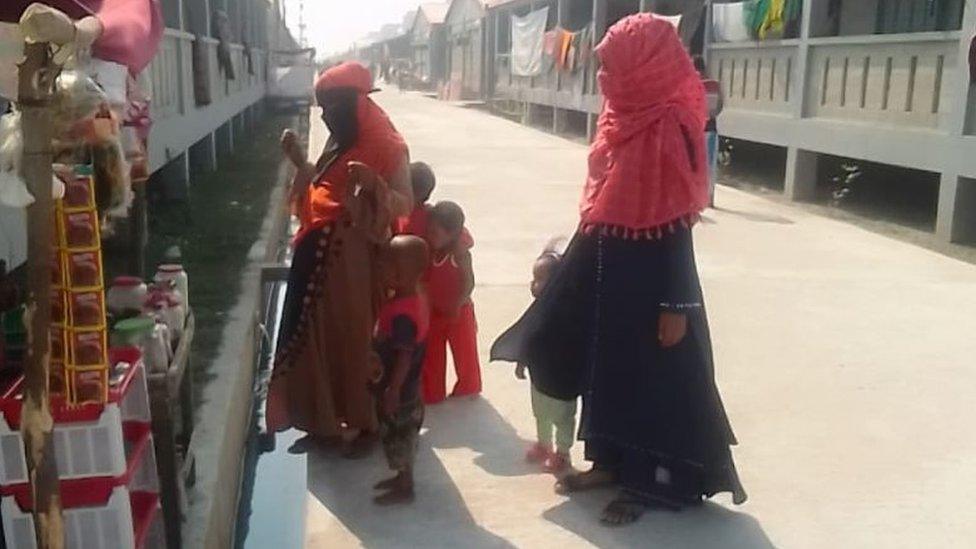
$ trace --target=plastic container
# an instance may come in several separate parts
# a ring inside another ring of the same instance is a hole
[[[188,276],[181,264],[162,264],[157,268],[157,272],[154,278],[154,282],[161,283],[171,281],[182,297],[182,302],[185,307],[189,308]]]
[[[103,282],[101,260],[101,255],[99,251],[86,251],[84,252],[70,252],[65,255],[65,262],[67,266],[68,282],[69,287],[73,289],[84,288],[92,288],[101,287]]]
[[[98,222],[97,214],[93,211],[82,211],[84,212],[65,213],[63,220],[64,226],[64,236],[65,240],[64,245],[68,250],[92,249],[98,246],[100,242]]]
[[[103,328],[105,325],[105,306],[103,301],[104,297],[103,291],[97,290],[92,291],[70,292],[68,303],[70,310],[70,314],[69,319],[70,323],[69,327],[79,329],[90,329]]]
[[[164,373],[168,370],[170,361],[172,356],[172,345],[169,330],[165,324],[161,322],[157,322],[148,338],[144,340],[143,350],[144,354],[144,361],[149,372],[154,373]]]
[[[116,316],[130,315],[141,311],[148,296],[148,287],[139,277],[124,276],[115,278],[106,296],[108,310]]]
[[[175,346],[181,338],[185,328],[186,318],[185,310],[180,302],[176,301],[177,295],[160,292],[153,292],[147,299],[147,307],[151,310],[158,320],[164,323],[169,330],[171,345]]]
[[[154,327],[155,321],[151,318],[140,316],[120,321],[115,324],[111,337],[112,347],[126,347],[126,346],[142,348],[143,341],[152,331]]]
[[[68,365],[76,367],[102,367],[108,369],[108,347],[104,331],[99,329],[90,331],[72,331],[68,332],[69,354]]]
[[[87,209],[96,208],[95,195],[93,187],[92,168],[89,166],[80,166],[75,169],[75,177],[65,183],[65,192],[63,200],[63,206],[67,209]]]

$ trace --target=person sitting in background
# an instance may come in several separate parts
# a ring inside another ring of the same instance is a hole
[[[477,325],[471,296],[475,283],[470,251],[463,241],[465,216],[460,206],[453,202],[438,202],[431,210],[427,231],[427,240],[432,252],[426,277],[431,309],[431,325],[428,350],[423,369],[423,387],[424,403],[431,404],[442,402],[446,397],[446,346],[450,344],[458,380],[450,396],[468,396],[480,394],[482,386],[477,346]]]
[[[429,308],[419,288],[421,277],[428,263],[428,250],[423,240],[415,236],[399,235],[391,240],[388,252],[386,286],[394,296],[380,308],[374,335],[374,349],[380,361],[379,378],[373,385],[376,397],[381,440],[389,467],[397,474],[375,485],[375,489],[384,491],[373,500],[380,506],[411,502],[414,497],[413,469],[419,433],[424,417],[424,409],[420,394],[420,379],[429,327]]]

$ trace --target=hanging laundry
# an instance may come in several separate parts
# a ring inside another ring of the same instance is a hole
[[[555,65],[558,54],[559,33],[557,28],[544,33],[544,40],[541,73],[547,73],[551,71]]]
[[[677,30],[680,26],[681,21],[683,16],[681,14],[672,16],[652,13],[652,17],[663,20],[669,23]]]
[[[558,56],[556,60],[556,65],[559,70],[562,71],[566,69],[569,51],[572,43],[573,34],[561,28],[558,29]]]
[[[772,38],[781,38],[785,27],[784,16],[785,0],[766,0],[765,3],[768,7],[762,20],[757,30],[757,35],[760,40]]]
[[[713,15],[712,20],[714,42],[737,42],[748,41],[750,37],[749,27],[747,25],[747,5],[755,4],[755,2],[740,2],[731,4],[712,4]]]
[[[577,55],[578,57],[577,68],[583,68],[588,64],[592,56],[593,42],[593,31],[592,26],[586,26],[580,33],[580,43]]]
[[[547,7],[530,13],[524,17],[511,17],[512,54],[511,71],[513,76],[537,76],[542,74],[543,64],[543,53],[545,46],[545,29],[548,18],[549,8]]]

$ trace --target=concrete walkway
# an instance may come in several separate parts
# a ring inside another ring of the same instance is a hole
[[[611,493],[597,493],[571,500],[553,494],[553,480],[521,462],[524,448],[534,433],[527,385],[514,379],[510,365],[484,364],[485,398],[430,408],[418,458],[418,501],[410,508],[376,509],[368,486],[386,472],[380,455],[354,464],[316,453],[308,457],[307,547],[685,547],[689,548],[840,547],[972,547],[976,536],[976,510],[967,493],[976,486],[976,429],[971,419],[976,386],[976,267],[833,221],[727,189],[719,189],[718,204],[696,231],[697,249],[713,329],[719,384],[741,444],[734,453],[751,501],[734,508],[724,496],[698,510],[674,514],[650,514],[634,527],[609,531],[595,520]],[[377,96],[410,142],[413,158],[431,163],[440,180],[435,198],[456,200],[465,207],[477,243],[474,254],[478,284],[476,295],[483,357],[493,339],[527,306],[530,265],[549,235],[572,230],[586,163],[586,147],[485,114],[408,94],[385,92]]]

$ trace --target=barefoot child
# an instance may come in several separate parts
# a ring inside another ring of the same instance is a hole
[[[542,463],[545,471],[556,474],[568,469],[571,463],[570,452],[575,436],[577,399],[564,400],[551,397],[542,392],[533,384],[531,388],[531,402],[537,428],[537,442],[527,451],[526,458],[530,463]],[[530,288],[533,298],[539,298],[560,263],[566,242],[564,238],[556,238],[550,241],[533,265],[532,273],[533,277]],[[532,369],[531,360],[523,360],[518,362],[515,373],[518,379],[526,379],[526,369]],[[553,451],[553,441],[555,437],[555,451]]]
[[[414,206],[409,216],[400,218],[397,233],[418,236],[426,240],[428,236],[428,226],[430,214],[433,207],[429,202],[431,196],[436,186],[436,177],[431,167],[423,162],[412,162],[410,166],[410,176],[414,199]],[[473,247],[473,239],[465,227],[460,240],[461,245],[469,248]]]
[[[379,310],[374,337],[374,348],[381,364],[378,381],[373,386],[377,396],[377,413],[380,425],[380,436],[389,466],[397,475],[377,484],[375,488],[384,492],[373,500],[380,506],[411,502],[414,497],[413,467],[419,432],[423,422],[424,410],[420,395],[420,378],[429,326],[429,307],[419,290],[420,280],[428,263],[427,245],[418,237],[402,235],[393,237],[389,245],[387,287],[393,290],[393,298]]]
[[[450,396],[467,396],[480,394],[482,386],[476,338],[477,328],[471,294],[474,287],[474,278],[470,248],[465,242],[464,213],[456,203],[444,201],[436,204],[430,211],[427,232],[427,241],[432,251],[431,261],[426,274],[428,295],[431,307],[431,323],[428,349],[423,370],[423,394],[426,405],[442,402],[446,397],[446,346],[450,344],[458,380]]]
[[[436,178],[430,166],[422,162],[412,162],[410,166],[410,176],[414,199],[414,206],[409,216],[400,219],[399,233],[426,238],[428,220],[431,207],[428,202],[436,184]]]

